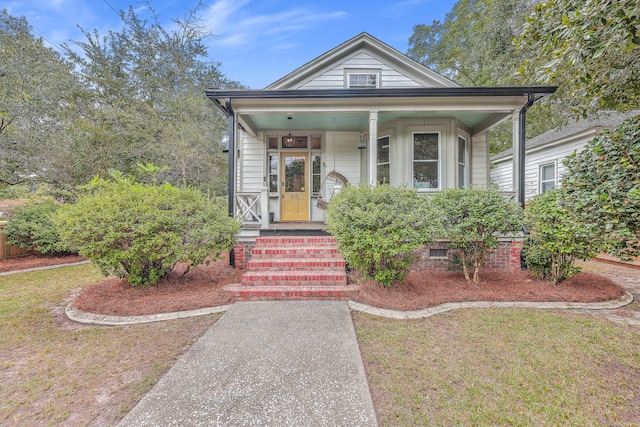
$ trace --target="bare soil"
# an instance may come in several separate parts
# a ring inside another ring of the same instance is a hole
[[[625,289],[603,275],[584,272],[557,286],[547,282],[536,281],[528,272],[483,272],[480,284],[467,283],[460,272],[448,272],[414,271],[404,280],[387,289],[372,281],[363,281],[360,273],[351,271],[348,282],[360,284],[360,289],[351,299],[378,307],[400,310],[416,310],[448,302],[479,301],[547,301],[594,302],[618,298],[624,294]],[[167,277],[154,286],[142,288],[132,288],[124,280],[113,278],[85,287],[75,299],[74,306],[79,309],[94,313],[116,315],[137,315],[197,309],[231,303],[233,299],[222,289],[226,284],[239,282],[242,272],[229,267],[228,257],[224,256],[221,260],[198,266],[182,277],[186,265],[180,265]],[[27,268],[54,263],[78,261],[78,257],[65,257],[61,258],[30,256],[0,261],[0,271]]]

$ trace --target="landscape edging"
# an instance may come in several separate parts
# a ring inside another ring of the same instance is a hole
[[[493,302],[489,301],[444,303],[436,306],[418,310],[403,311],[379,308],[351,300],[348,301],[349,307],[353,310],[358,311],[377,316],[400,320],[425,318],[450,311],[459,309],[480,308],[518,308],[541,309],[580,309],[595,310],[616,309],[630,304],[634,299],[633,295],[625,290],[625,295],[617,299],[601,302],[589,303],[567,302],[527,302],[521,301]]]
[[[630,304],[634,299],[632,294],[625,290],[625,295],[618,299],[601,302],[589,303],[565,302],[524,302],[520,301],[494,302],[489,301],[444,303],[436,306],[418,310],[403,311],[379,308],[351,300],[347,301],[349,308],[353,310],[382,317],[401,320],[426,318],[439,314],[459,309],[480,308],[517,308],[540,309],[578,309],[597,310],[616,309]],[[146,315],[130,316],[105,315],[86,312],[73,307],[71,302],[66,306],[65,313],[70,320],[80,323],[110,326],[120,326],[192,317],[203,315],[221,313],[229,309],[231,305],[225,305],[194,310]]]
[[[65,309],[65,313],[69,319],[78,323],[111,326],[121,326],[169,320],[179,319],[224,312],[230,308],[230,305],[224,305],[193,310],[146,315],[130,316],[106,315],[87,312],[78,309],[72,306],[73,302],[70,302]]]

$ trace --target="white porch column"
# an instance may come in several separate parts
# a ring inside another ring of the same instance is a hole
[[[262,218],[261,219],[261,229],[269,229],[269,193],[267,187],[262,187],[261,190],[260,201]]]
[[[521,153],[520,154],[519,135],[519,112],[515,111],[512,116],[512,149],[513,153],[512,162],[512,191],[517,194],[518,189],[520,184],[520,163],[519,161]]]
[[[377,139],[378,117],[378,111],[370,111],[369,114],[369,185],[376,185],[377,181]]]

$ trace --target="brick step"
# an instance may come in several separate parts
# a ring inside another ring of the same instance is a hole
[[[339,251],[335,246],[286,246],[276,247],[266,246],[264,247],[254,247],[251,252],[252,259],[279,258],[334,258],[342,256]]]
[[[270,286],[250,287],[236,284],[225,285],[225,290],[233,295],[237,301],[259,300],[347,300],[351,294],[360,288],[354,285],[348,286],[319,286],[311,285],[294,287],[290,286],[276,285]]]
[[[311,285],[318,286],[331,286],[333,285],[346,286],[347,282],[346,272],[342,270],[334,271],[249,271],[243,274],[241,278],[241,285],[246,286],[267,286],[276,285],[299,286],[307,286]]]
[[[265,237],[260,237],[256,239],[256,247],[268,247],[311,246],[335,246],[336,242],[335,238],[331,236],[269,236]]]
[[[247,262],[247,270],[252,271],[306,271],[346,270],[346,263],[343,257],[334,257],[332,258],[271,258],[253,259]]]

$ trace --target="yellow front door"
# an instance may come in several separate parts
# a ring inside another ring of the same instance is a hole
[[[309,153],[281,153],[282,174],[281,181],[281,221],[309,221],[309,173],[308,171]]]

